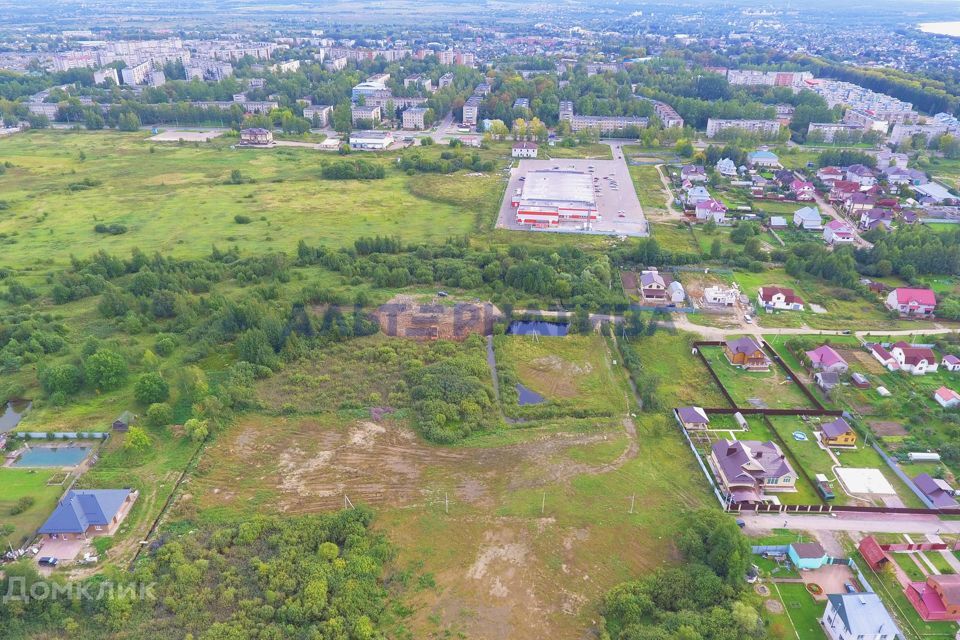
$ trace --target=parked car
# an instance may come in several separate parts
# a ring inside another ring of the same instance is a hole
[[[55,567],[58,563],[58,558],[50,556],[45,556],[38,559],[38,563],[43,566],[48,566]]]

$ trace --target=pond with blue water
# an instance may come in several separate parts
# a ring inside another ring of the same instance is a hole
[[[522,406],[527,405],[539,404],[545,402],[546,399],[541,395],[525,387],[522,384],[516,383],[516,389],[518,393],[518,404]]]
[[[41,446],[33,445],[13,462],[12,466],[17,467],[70,467],[78,465],[86,458],[92,447],[87,445],[71,445]]]
[[[512,321],[508,327],[506,333],[512,335],[537,335],[547,337],[561,337],[568,335],[569,325],[565,323],[540,321]]]

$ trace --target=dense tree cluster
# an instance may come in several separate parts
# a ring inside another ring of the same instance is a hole
[[[378,162],[359,159],[355,160],[341,160],[329,163],[323,166],[321,173],[324,179],[335,180],[362,180],[383,179],[386,174],[384,167]]]
[[[729,516],[716,511],[703,510],[686,516],[675,541],[685,561],[681,566],[658,570],[647,577],[617,586],[606,596],[603,606],[605,622],[602,637],[614,640],[750,640],[767,637],[758,612],[741,598],[750,556],[749,543]]]
[[[114,573],[112,579],[133,585],[154,583],[153,598],[142,599],[123,595],[68,601],[56,599],[5,600],[0,603],[0,625],[15,637],[38,633],[66,633],[72,636],[107,640],[130,637],[173,638],[193,637],[204,640],[229,640],[254,637],[261,638],[372,640],[385,637],[385,627],[393,620],[383,579],[384,566],[394,552],[382,535],[371,532],[372,511],[360,508],[319,516],[294,517],[256,517],[240,522],[180,530],[176,528],[163,533],[131,574]],[[0,585],[6,593],[8,580],[24,578],[28,586],[41,579],[27,561],[7,567]],[[87,588],[97,594],[102,575],[87,579]]]

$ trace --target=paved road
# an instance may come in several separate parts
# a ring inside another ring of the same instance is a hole
[[[749,534],[783,528],[794,530],[821,531],[837,531],[871,533],[916,533],[921,534],[960,533],[960,520],[941,520],[935,515],[889,514],[853,514],[843,513],[833,517],[822,515],[767,514],[738,516],[746,523],[745,529]]]
[[[852,230],[855,238],[854,243],[858,247],[868,249],[874,247],[871,243],[862,238],[856,224],[850,222],[837,212],[834,206],[825,199],[820,193],[815,191],[814,196],[815,201],[821,211],[833,219],[840,221],[848,225]],[[806,178],[798,172],[794,170],[794,175],[801,180],[806,180]]]

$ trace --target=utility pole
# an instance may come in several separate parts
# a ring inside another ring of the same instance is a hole
[[[631,504],[629,512],[631,514],[635,513],[634,512],[635,498],[635,494],[634,493],[631,497]]]
[[[545,507],[545,490],[542,495],[541,511],[541,515],[545,514],[544,513]]]

